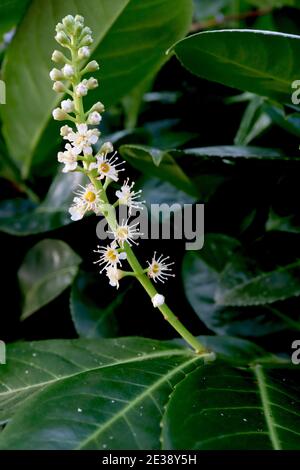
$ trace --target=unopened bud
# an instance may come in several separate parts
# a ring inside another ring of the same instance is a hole
[[[68,79],[72,78],[73,77],[75,72],[74,73],[74,69],[71,65],[67,64],[63,67],[62,71],[63,75]]]
[[[100,102],[98,102],[93,106],[91,111],[95,111],[99,113],[103,113],[105,112],[105,108],[104,104],[99,101]]]
[[[63,74],[59,69],[55,68],[51,70],[49,75],[50,75],[51,80],[55,81],[63,79]]]
[[[66,111],[65,113],[61,108],[57,108],[53,110],[52,114],[54,119],[59,121],[67,119],[68,115],[67,117]]]
[[[94,61],[89,62],[86,67],[85,70],[88,72],[94,72],[98,70],[99,70],[99,65],[97,61],[96,60],[92,60]]]
[[[91,35],[85,35],[81,41],[80,44],[81,48],[83,46],[91,46],[89,45],[93,44],[93,39]]]
[[[69,40],[66,34],[62,31],[61,31],[56,34],[55,39],[57,42],[63,46],[69,45]]]
[[[60,64],[65,62],[65,57],[63,53],[59,51],[55,50],[52,55],[52,61],[56,63]]]
[[[97,112],[92,112],[88,117],[88,124],[93,125],[97,125],[101,122],[102,118],[100,114]]]
[[[87,85],[86,85],[89,90],[90,90],[94,89],[98,87],[98,80],[93,77],[92,77],[87,80]]]
[[[101,146],[100,151],[99,153],[103,155],[106,155],[113,152],[114,150],[113,146],[111,142],[107,142],[105,143]]]
[[[74,102],[72,100],[68,99],[62,101],[61,106],[62,110],[66,112],[66,113],[70,113],[74,112]]]
[[[88,91],[88,87],[82,82],[76,87],[75,92],[78,97],[82,97],[87,95]]]
[[[84,24],[84,17],[80,15],[76,15],[75,18],[75,22],[79,22],[78,23]]]
[[[68,31],[73,32],[74,26],[75,21],[73,16],[71,15],[67,15],[62,21],[63,24]]]
[[[62,137],[66,137],[71,131],[72,133],[72,128],[70,126],[66,125],[62,127],[61,126],[60,132],[60,134]]]
[[[58,81],[53,84],[53,90],[58,93],[62,93],[65,92],[65,88],[64,84],[60,81]]]
[[[78,51],[78,55],[80,59],[82,59],[89,58],[91,54],[91,51],[89,47],[85,46],[83,47],[81,47]]]

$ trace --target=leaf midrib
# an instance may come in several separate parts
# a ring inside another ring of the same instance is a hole
[[[189,357],[193,354],[187,349],[179,350],[178,351],[168,350],[163,352],[159,352],[146,354],[142,356],[135,356],[129,359],[123,360],[118,362],[99,365],[97,367],[89,368],[80,371],[75,373],[63,376],[58,377],[47,381],[28,386],[15,389],[11,389],[11,391],[0,392],[0,399],[4,396],[10,395],[32,389],[42,387],[65,380],[69,379],[91,371],[95,371],[103,369],[110,367],[114,367],[122,364],[128,364],[161,357],[180,356],[180,355]],[[29,366],[34,368],[34,366]]]
[[[108,428],[116,421],[120,418],[125,416],[131,409],[164,383],[170,379],[179,372],[183,369],[187,367],[191,364],[203,358],[207,354],[203,354],[193,358],[177,367],[161,377],[160,379],[155,382],[143,392],[135,398],[124,407],[97,430],[94,432],[77,446],[74,450],[79,450],[83,448],[90,442],[98,438],[100,434]]]
[[[268,432],[269,437],[273,446],[274,450],[282,450],[281,442],[280,441],[276,427],[276,425],[273,420],[271,405],[267,388],[266,379],[261,365],[257,365],[252,368],[257,384],[261,401]]]

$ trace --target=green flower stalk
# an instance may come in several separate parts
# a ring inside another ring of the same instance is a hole
[[[153,306],[161,311],[164,317],[197,353],[207,352],[204,347],[182,324],[166,304],[164,296],[159,293],[152,282],[163,282],[173,275],[168,257],[154,255],[148,263],[148,267],[143,268],[132,250],[132,246],[139,234],[138,224],[130,224],[130,217],[132,209],[141,209],[144,201],[140,201],[141,191],[134,191],[134,185],[127,178],[116,193],[117,201],[111,206],[106,191],[111,182],[117,182],[124,168],[110,142],[104,143],[96,154],[93,147],[99,141],[100,133],[97,127],[101,122],[101,116],[105,110],[104,105],[99,101],[86,111],[84,107],[84,98],[89,91],[98,87],[98,80],[93,77],[86,78],[87,74],[98,71],[100,65],[94,60],[88,61],[91,55],[90,47],[93,43],[92,32],[84,23],[84,17],[67,15],[57,26],[55,39],[69,53],[65,54],[60,51],[54,51],[52,58],[57,67],[50,71],[50,78],[54,81],[53,90],[58,93],[63,93],[69,96],[53,112],[54,119],[60,121],[69,121],[70,125],[64,125],[60,132],[63,139],[67,141],[64,152],[58,152],[58,161],[64,164],[63,172],[83,172],[91,182],[85,187],[80,187],[75,194],[73,203],[69,210],[72,220],[81,220],[86,213],[91,211],[98,215],[104,215],[110,228],[109,233],[113,235],[113,242],[107,246],[100,246],[94,251],[100,255],[96,262],[101,266],[101,272],[105,272],[111,286],[118,288],[121,279],[127,276],[134,276],[141,284],[151,299]],[[127,220],[118,225],[114,207],[119,205],[127,206],[129,215]],[[128,263],[132,271],[120,270],[124,262]]]

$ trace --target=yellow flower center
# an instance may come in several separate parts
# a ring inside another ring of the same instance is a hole
[[[117,237],[122,240],[123,240],[127,239],[128,235],[128,228],[126,227],[119,227],[117,231]]]
[[[152,266],[152,270],[153,274],[158,274],[160,270],[160,266],[156,263],[155,262]]]
[[[90,203],[94,202],[96,199],[96,195],[95,193],[91,191],[87,191],[84,196],[85,200]]]
[[[111,262],[115,262],[117,259],[117,254],[115,250],[113,249],[108,249],[106,255],[107,259]]]
[[[108,163],[104,162],[105,163],[101,163],[99,167],[99,171],[103,173],[108,173],[110,169],[110,165]]]

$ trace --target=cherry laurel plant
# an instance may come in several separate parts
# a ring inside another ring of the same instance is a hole
[[[94,60],[87,62],[92,52],[90,47],[93,43],[92,30],[84,25],[84,17],[67,15],[56,27],[56,42],[69,51],[67,55],[55,49],[51,59],[59,68],[51,69],[50,78],[54,81],[53,90],[58,93],[68,94],[70,98],[62,100],[60,107],[53,111],[54,120],[69,121],[70,125],[64,125],[60,132],[63,139],[67,141],[64,152],[58,152],[58,161],[64,164],[63,173],[81,171],[89,178],[90,182],[86,187],[80,187],[76,193],[73,203],[69,210],[72,220],[81,220],[88,211],[105,217],[110,229],[108,233],[113,234],[113,241],[106,246],[100,246],[94,251],[100,255],[97,262],[101,267],[101,272],[105,272],[111,286],[118,288],[120,280],[127,276],[134,276],[141,284],[150,297],[154,307],[159,309],[164,317],[198,354],[206,351],[202,344],[185,328],[166,304],[164,296],[157,291],[153,283],[159,281],[163,282],[173,275],[168,257],[154,255],[147,267],[143,268],[132,250],[132,246],[139,235],[138,223],[130,224],[131,209],[141,209],[144,201],[140,201],[141,191],[134,191],[134,184],[127,178],[116,193],[117,201],[110,205],[106,191],[110,183],[119,181],[119,174],[124,171],[123,164],[116,155],[110,142],[104,143],[98,152],[94,153],[93,146],[99,141],[100,133],[97,127],[101,121],[101,115],[105,110],[104,105],[99,101],[85,112],[83,98],[92,90],[98,87],[98,80],[92,77],[83,78],[88,74],[98,70],[100,65]],[[129,218],[118,224],[115,211],[116,206],[127,206]],[[122,271],[123,263],[128,263],[132,271]]]

